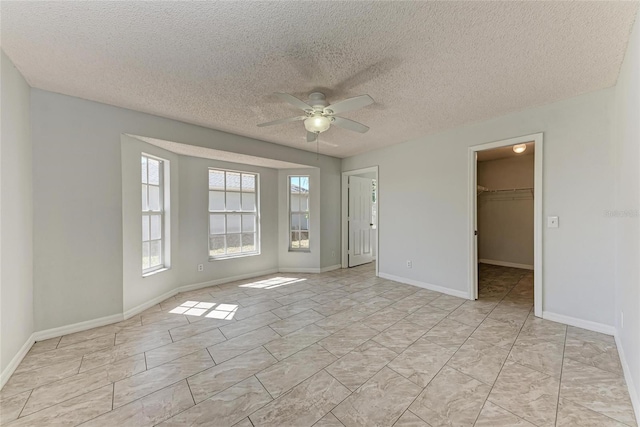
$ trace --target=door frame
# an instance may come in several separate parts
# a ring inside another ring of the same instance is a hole
[[[470,146],[468,152],[469,186],[468,190],[469,206],[468,218],[469,222],[469,276],[468,291],[469,299],[477,300],[478,284],[478,261],[476,228],[477,224],[477,152],[507,146],[531,142],[535,142],[534,167],[534,313],[536,317],[542,317],[543,309],[543,265],[542,261],[543,249],[543,162],[543,133],[536,133],[508,139]]]
[[[348,268],[348,193],[348,180],[349,176],[360,175],[366,173],[374,172],[376,177],[377,187],[376,185],[377,197],[377,222],[375,232],[376,240],[375,249],[376,247],[375,270],[376,277],[379,276],[379,262],[380,258],[379,243],[380,206],[379,166],[378,165],[369,167],[342,172],[341,199],[341,262],[342,268]]]

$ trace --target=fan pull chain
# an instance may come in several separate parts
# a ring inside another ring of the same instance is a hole
[[[316,160],[319,160],[319,133],[316,138],[317,151],[316,152]]]

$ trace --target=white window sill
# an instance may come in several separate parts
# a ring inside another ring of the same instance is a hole
[[[288,251],[292,253],[311,253],[311,250],[309,249],[295,249],[289,248],[289,250]]]
[[[243,254],[218,256],[214,257],[209,256],[209,262],[232,259],[243,258],[248,257],[257,256],[261,254],[260,252],[255,252],[257,253],[251,253]]]
[[[145,273],[141,276],[144,278],[152,276],[166,271],[170,270],[170,267],[166,267],[146,273]]]

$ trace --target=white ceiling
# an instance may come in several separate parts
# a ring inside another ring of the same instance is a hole
[[[33,87],[120,106],[312,151],[316,148],[306,142],[302,122],[257,129],[258,123],[296,115],[300,112],[270,94],[278,90],[303,98],[313,90],[323,90],[331,101],[368,93],[376,100],[376,104],[344,116],[371,126],[366,135],[333,128],[320,137],[331,145],[321,145],[321,153],[342,157],[401,142],[430,133],[615,85],[638,2],[251,2],[247,1],[175,2],[1,2],[1,46]]]

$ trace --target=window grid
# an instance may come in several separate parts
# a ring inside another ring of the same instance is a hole
[[[143,274],[152,272],[165,267],[164,258],[164,220],[165,216],[164,207],[164,184],[163,180],[164,176],[164,162],[165,161],[142,154],[141,160],[142,198],[142,270]]]
[[[259,254],[258,174],[254,173],[215,169],[209,169],[209,258],[225,258]]]
[[[293,251],[308,251],[310,247],[310,232],[309,227],[310,223],[309,198],[309,176],[289,176],[288,184],[289,190],[289,249]]]

